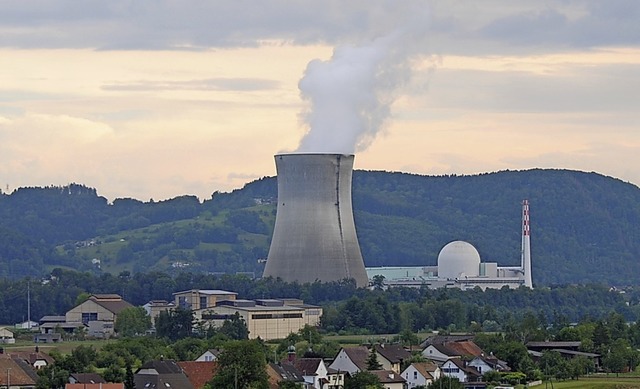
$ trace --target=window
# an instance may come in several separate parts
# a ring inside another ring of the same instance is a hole
[[[97,312],[94,312],[90,313],[82,313],[82,323],[86,325],[87,324],[91,321],[96,321],[98,320],[98,316]]]
[[[412,372],[414,373],[414,375],[413,379],[415,380],[419,377],[417,377],[418,375],[417,371]]]

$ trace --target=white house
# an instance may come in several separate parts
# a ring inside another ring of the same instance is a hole
[[[322,359],[323,358],[301,358],[294,360],[293,365],[301,374],[308,388],[322,389],[324,383],[328,382],[328,370]]]
[[[482,376],[478,371],[471,367],[467,367],[464,362],[459,358],[453,358],[448,360],[441,366],[441,370],[442,374],[453,378],[457,378],[459,381],[464,383],[469,382],[477,382],[481,380]]]
[[[195,360],[195,361],[200,362],[207,362],[216,361],[218,358],[219,353],[220,355],[221,350],[217,349],[210,349],[206,351]]]
[[[367,370],[367,365],[366,361],[369,355],[369,350],[364,346],[358,346],[354,347],[348,347],[342,348],[334,360],[330,365],[329,368],[337,371],[347,372],[352,375],[358,372]]]
[[[479,356],[467,363],[467,367],[472,367],[476,369],[482,375],[490,371],[496,370],[501,372],[504,371],[510,371],[510,369],[506,363],[492,356],[487,357],[483,356]]]
[[[413,363],[406,368],[401,374],[407,383],[408,389],[418,386],[427,386],[440,377],[440,368],[435,363],[427,362],[421,362],[417,363]]]

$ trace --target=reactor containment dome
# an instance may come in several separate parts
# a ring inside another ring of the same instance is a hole
[[[464,241],[453,241],[444,246],[439,253],[437,261],[438,265],[438,274],[439,278],[454,279],[465,277],[477,277],[479,274],[479,269],[481,260],[478,252],[473,245]]]

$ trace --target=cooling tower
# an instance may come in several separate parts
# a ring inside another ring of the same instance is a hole
[[[263,276],[279,277],[285,281],[302,283],[318,281],[325,282],[354,278],[358,287],[366,286],[368,281],[356,233],[352,209],[351,190],[354,155],[334,154],[279,154],[275,156],[277,174],[278,192],[277,215],[271,244]]]

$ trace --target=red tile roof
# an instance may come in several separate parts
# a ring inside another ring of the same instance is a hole
[[[176,363],[183,369],[185,374],[195,389],[200,389],[204,387],[204,385],[214,377],[217,369],[217,362],[213,361],[181,361]]]

